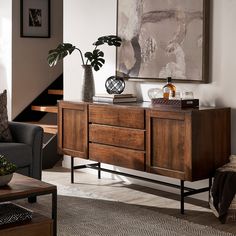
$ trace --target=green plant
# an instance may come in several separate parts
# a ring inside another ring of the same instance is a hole
[[[2,155],[0,155],[0,176],[1,176],[5,175],[10,174],[16,171],[17,168],[16,165],[10,162]]]
[[[97,47],[107,43],[109,46],[113,46],[118,47],[121,45],[121,38],[117,36],[113,35],[109,35],[107,36],[103,36],[98,38],[96,42],[92,43],[95,47],[93,51],[91,52],[86,52],[83,58],[83,55],[80,49],[73,45],[69,43],[62,43],[58,45],[56,49],[53,49],[49,51],[47,60],[49,65],[51,67],[56,65],[58,61],[62,59],[68,55],[71,55],[74,50],[78,50],[80,54],[83,66],[84,65],[88,65],[88,62],[90,62],[92,67],[97,71],[102,67],[105,62],[104,55],[104,53]],[[87,58],[87,59],[85,63],[84,57]]]

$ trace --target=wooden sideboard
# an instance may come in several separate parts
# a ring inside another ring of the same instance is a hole
[[[176,178],[182,181],[195,181],[212,177],[217,168],[228,162],[230,151],[230,108],[217,108],[181,109],[163,108],[151,105],[151,103],[141,103],[113,104],[61,101],[59,102],[58,125],[59,150],[63,154],[69,155],[73,158],[78,157],[95,161],[99,163],[105,163],[155,174]],[[72,175],[74,170],[72,161]]]

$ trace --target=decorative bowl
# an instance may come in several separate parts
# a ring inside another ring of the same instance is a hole
[[[152,88],[148,90],[148,97],[151,99],[158,98],[162,98],[163,97],[163,93],[162,89],[158,88]]]
[[[1,176],[0,177],[0,187],[3,186],[7,185],[11,180],[13,176],[13,173],[9,174]]]

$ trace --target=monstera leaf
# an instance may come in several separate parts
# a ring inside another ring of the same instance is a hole
[[[63,44],[59,44],[57,48],[49,51],[47,60],[50,67],[55,66],[59,60],[63,59],[65,57],[69,54],[70,55],[76,48],[76,47],[69,43],[61,43]]]
[[[115,35],[109,35],[107,36],[99,37],[97,41],[94,43],[92,44],[96,46],[102,45],[106,43],[110,46],[114,46],[119,47],[121,44],[121,40],[122,42],[121,38]]]
[[[83,55],[81,50],[77,47],[69,43],[65,43],[59,44],[57,48],[49,51],[47,59],[48,63],[50,67],[55,66],[58,62],[58,61],[71,54],[74,50],[78,50],[80,54],[82,62],[82,65],[88,65],[89,61],[94,70],[97,71],[102,67],[105,62],[104,58],[104,54],[100,49],[96,48],[101,45],[106,44],[109,46],[113,46],[118,47],[121,45],[121,38],[115,35],[109,35],[107,36],[103,36],[98,38],[96,42],[92,44],[96,47],[94,48],[93,52],[87,52]],[[87,60],[85,64],[84,57],[84,56],[88,59]]]
[[[94,49],[96,50],[93,50],[93,52],[87,52],[85,53],[85,57],[91,62],[91,66],[93,67],[95,71],[97,71],[102,67],[105,62],[104,58],[102,57],[104,57],[104,53],[98,49]]]

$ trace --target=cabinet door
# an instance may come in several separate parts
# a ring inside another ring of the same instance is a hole
[[[78,157],[83,158],[88,158],[88,125],[87,104],[78,104],[67,102],[61,101],[59,102],[58,123],[58,139],[59,150],[64,154]]]
[[[147,125],[147,144],[146,142],[147,150],[147,161],[146,163],[147,171],[154,173],[176,178],[183,179],[183,180],[190,176],[191,168],[191,160],[190,156],[191,142],[191,135],[189,126],[190,124],[189,120],[184,113],[174,112],[167,112],[151,110],[147,112],[147,119],[146,117]]]

